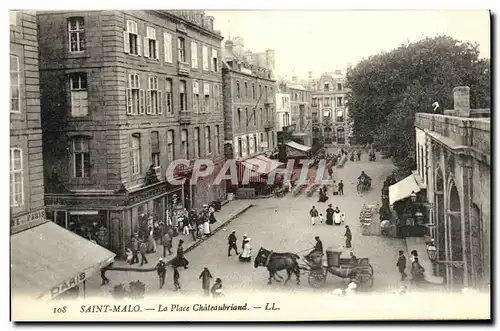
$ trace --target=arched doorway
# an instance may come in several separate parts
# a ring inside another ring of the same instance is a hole
[[[462,231],[461,208],[460,197],[455,183],[452,181],[450,184],[448,220],[449,228],[449,246],[450,252],[449,256],[450,260],[458,263],[449,264],[451,277],[450,284],[452,290],[461,290],[464,286],[464,267],[461,263],[464,259],[462,239]]]
[[[436,230],[434,235],[436,241],[436,245],[438,249],[438,260],[445,261],[446,259],[446,230],[445,217],[444,194],[444,181],[443,174],[439,165],[437,165],[438,168],[436,172],[435,179],[435,194],[434,198],[435,210]],[[446,268],[440,265],[438,268],[438,275],[442,277],[446,278]]]

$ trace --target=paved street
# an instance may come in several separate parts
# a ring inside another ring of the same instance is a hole
[[[303,194],[296,197],[290,195],[279,199],[275,198],[252,200],[253,207],[229,224],[227,229],[217,233],[186,255],[190,263],[188,270],[180,270],[181,277],[180,281],[182,288],[179,294],[201,293],[201,282],[198,277],[203,268],[208,267],[215,278],[222,278],[225,292],[238,291],[305,291],[322,293],[340,287],[345,288],[347,284],[336,276],[328,274],[325,289],[314,290],[308,284],[306,275],[301,275],[301,286],[295,286],[295,278],[285,287],[279,283],[267,285],[268,271],[262,267],[255,269],[252,264],[242,264],[234,254],[231,258],[227,256],[227,237],[234,228],[239,239],[245,234],[252,238],[253,258],[261,246],[279,252],[299,252],[300,257],[305,254],[312,248],[316,234],[321,237],[324,247],[337,247],[344,244],[344,226],[330,226],[323,224],[311,225],[308,210],[314,205],[324,214],[329,202],[346,213],[346,224],[351,226],[353,237],[353,249],[357,257],[368,257],[374,269],[375,277],[373,291],[395,290],[399,285],[399,276],[395,264],[398,250],[405,249],[404,240],[375,236],[362,236],[358,217],[363,203],[376,204],[380,201],[380,191],[382,183],[393,167],[389,161],[378,158],[377,162],[369,162],[366,153],[360,162],[347,162],[343,169],[335,168],[334,177],[338,180],[342,179],[346,185],[344,189],[345,195],[332,197],[325,203],[317,203],[317,193],[308,198]],[[110,288],[118,283],[139,280],[147,284],[147,293],[158,292],[158,279],[155,272],[142,273],[138,272],[131,273],[127,272],[112,271],[107,273],[111,281],[111,285],[97,289],[98,284],[89,284],[91,293],[102,295],[109,292]],[[373,179],[372,190],[362,195],[356,194],[356,180],[363,169]],[[167,271],[167,287],[161,291],[173,292],[172,268]],[[348,257],[349,249],[344,249],[343,257]],[[237,245],[241,247],[240,240]],[[283,271],[282,276],[287,274]]]

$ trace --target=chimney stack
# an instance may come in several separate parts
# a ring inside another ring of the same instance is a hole
[[[454,100],[454,110],[455,116],[469,117],[470,113],[470,88],[467,86],[461,86],[453,88]]]

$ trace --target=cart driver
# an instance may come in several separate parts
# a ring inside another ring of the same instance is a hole
[[[323,254],[323,246],[319,236],[317,236],[315,237],[316,243],[314,249],[308,254],[305,256],[309,259],[312,259],[313,256],[322,256]]]
[[[359,175],[358,180],[360,180],[364,182],[366,180],[370,181],[371,183],[371,178],[363,171],[362,170],[360,177]]]
[[[355,256],[353,251],[350,251],[350,257],[349,264],[353,265],[357,265],[358,263],[358,258]]]

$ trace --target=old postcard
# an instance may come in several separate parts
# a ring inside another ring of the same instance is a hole
[[[491,263],[491,108],[490,13],[485,10],[451,11],[286,11],[108,10],[10,10],[10,236],[11,320],[16,321],[320,321],[349,320],[490,320]]]

